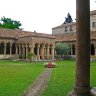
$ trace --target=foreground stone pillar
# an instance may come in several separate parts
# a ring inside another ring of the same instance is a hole
[[[76,56],[77,54],[76,58],[77,56],[76,61],[76,82],[74,90],[75,89],[76,96],[90,96],[90,0],[76,0],[76,16],[77,14],[76,19],[76,44],[77,44],[76,47],[77,47],[76,50]]]

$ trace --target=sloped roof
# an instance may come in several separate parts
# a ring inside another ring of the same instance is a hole
[[[66,34],[54,35],[56,39],[56,42],[60,41],[63,42],[69,42],[76,41],[76,33],[64,33]],[[90,32],[91,37],[89,38],[92,40],[96,40],[96,31],[91,31],[93,32]]]
[[[23,37],[30,36],[35,37],[39,37],[52,38],[56,38],[50,34],[39,33],[35,32],[30,32],[26,31],[16,30],[10,29],[0,28],[0,37],[7,37],[14,38]]]

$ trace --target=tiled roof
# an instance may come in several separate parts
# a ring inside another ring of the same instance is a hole
[[[23,37],[30,36],[34,37],[32,36],[36,37],[40,37],[51,38],[56,38],[50,34],[39,33],[35,32],[30,32],[26,31],[16,30],[10,29],[0,28],[0,37],[7,37],[14,38]]]
[[[65,27],[67,26],[71,26],[76,25],[76,22],[71,22],[73,23],[68,23],[64,24],[64,23],[56,27],[52,28],[52,29]]]
[[[58,35],[54,35],[56,39],[56,42],[60,41],[63,42],[69,42],[76,41],[76,33],[75,32],[73,33],[67,33]],[[91,40],[96,40],[96,31],[89,32],[91,33]]]
[[[90,11],[90,15],[96,15],[96,10],[92,10],[94,11]]]

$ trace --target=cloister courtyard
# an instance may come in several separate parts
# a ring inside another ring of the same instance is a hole
[[[22,96],[26,90],[28,90],[29,85],[33,84],[36,80],[36,78],[46,70],[47,69],[43,66],[44,62],[34,62],[32,63],[20,61],[4,60],[0,60],[0,96]],[[56,61],[57,66],[56,68],[52,68],[51,76],[49,80],[48,81],[47,87],[44,89],[41,95],[42,96],[67,96],[68,93],[73,89],[75,82],[75,62],[76,64],[75,60],[63,60],[61,61]],[[96,62],[94,61],[92,62],[91,63],[91,86],[94,87],[96,86],[96,71],[95,73],[96,67]]]

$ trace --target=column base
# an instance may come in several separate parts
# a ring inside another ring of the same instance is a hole
[[[95,87],[91,89],[90,95],[76,95],[76,94],[74,90],[70,91],[68,95],[66,96],[96,96],[96,87]]]

